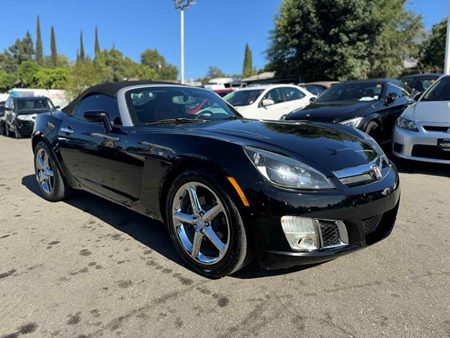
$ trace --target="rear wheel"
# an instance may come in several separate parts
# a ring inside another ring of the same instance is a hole
[[[39,142],[34,149],[35,163],[35,176],[43,197],[48,200],[54,202],[62,200],[67,197],[70,192],[70,188],[64,181],[51,151],[47,145],[43,142]]]
[[[248,253],[248,246],[246,234],[243,223],[238,210],[228,195],[222,187],[222,183],[215,177],[207,173],[195,171],[189,171],[176,178],[169,191],[166,207],[166,217],[171,238],[177,250],[185,262],[195,271],[210,278],[219,278],[233,273],[243,266]]]

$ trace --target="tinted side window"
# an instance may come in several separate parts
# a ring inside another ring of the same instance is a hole
[[[283,87],[285,88],[281,88],[281,90],[284,96],[286,102],[287,101],[299,100],[305,97],[305,94],[298,89],[289,87]]]
[[[268,99],[273,100],[275,104],[276,104],[280,103],[284,101],[283,98],[281,91],[277,88],[275,89],[273,89],[268,92],[263,99]]]
[[[404,91],[399,87],[394,85],[390,85],[388,89],[388,95],[392,93],[394,93],[398,95],[398,97],[400,97],[405,96]]]
[[[102,111],[107,113],[111,122],[115,125],[122,125],[118,108],[117,102],[115,98],[105,95],[92,95],[83,99],[78,105],[75,112],[75,116],[76,118],[84,120],[84,114],[89,111]]]

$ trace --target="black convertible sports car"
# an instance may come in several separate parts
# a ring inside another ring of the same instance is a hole
[[[360,81],[352,81],[344,83],[335,84],[315,101],[303,109],[294,111],[283,117],[286,120],[303,120],[319,122],[337,123],[350,126],[366,132],[381,144],[389,142],[392,138],[393,128],[397,119],[407,106],[414,102],[409,96],[409,94],[402,86],[401,82],[397,80],[364,80]]]
[[[87,90],[62,111],[38,115],[32,139],[37,181],[44,197],[51,201],[63,200],[72,189],[84,189],[166,223],[173,243],[185,262],[198,273],[215,278],[236,272],[255,255],[264,268],[277,268],[322,262],[374,243],[389,235],[395,223],[400,194],[398,173],[374,140],[352,128],[309,123],[269,122],[242,119],[232,107],[213,93],[203,89],[173,84],[149,82],[124,82],[97,86]]]

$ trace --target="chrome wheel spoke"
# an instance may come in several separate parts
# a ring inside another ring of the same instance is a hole
[[[37,159],[36,164],[39,170],[40,169],[44,169],[45,167],[43,158],[41,156],[37,155]]]
[[[221,204],[219,203],[210,209],[205,213],[203,217],[206,222],[211,223],[217,215],[219,215],[223,210],[223,208]]]
[[[182,213],[181,211],[177,211],[173,214],[173,218],[178,221],[182,223],[194,224],[194,219],[193,215],[188,215],[190,214]]]
[[[204,265],[212,265],[217,263],[226,255],[229,245],[231,236],[229,218],[225,209],[224,205],[213,189],[202,183],[194,181],[190,181],[180,186],[173,198],[172,203],[172,226],[175,231],[177,241],[192,260]],[[220,233],[215,231],[210,225],[214,220],[214,229],[220,229]],[[210,209],[205,211],[204,207]]]
[[[51,170],[50,168],[46,170],[46,175],[49,177],[54,177],[54,173],[52,169]]]
[[[220,252],[221,254],[225,252],[225,245],[221,240],[210,226],[208,226],[203,229],[204,233],[206,236],[211,242]]]
[[[49,191],[50,192],[51,192],[53,187],[52,188],[52,183],[50,178],[47,177],[45,180],[46,183],[48,187]]]
[[[198,198],[196,187],[192,185],[189,185],[188,188],[189,197],[191,202],[192,209],[194,213],[195,214],[199,214],[202,210],[202,208],[200,202]]]
[[[196,231],[194,235],[193,243],[192,244],[191,257],[195,259],[199,255],[202,242],[203,238],[203,234],[201,232],[197,231]]]
[[[49,161],[48,156],[46,152],[44,152],[43,155],[43,159],[44,167],[45,169],[49,168]]]

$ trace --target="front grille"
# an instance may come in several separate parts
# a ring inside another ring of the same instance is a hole
[[[337,222],[320,220],[319,222],[322,239],[322,247],[328,247],[337,245],[341,244],[340,235],[339,229],[336,223]]]
[[[368,235],[376,231],[378,226],[379,225],[383,215],[378,215],[363,220],[362,223],[363,228],[365,235]]]
[[[424,145],[414,145],[412,151],[412,156],[416,157],[420,157],[434,159],[446,160],[450,160],[450,152],[445,151],[440,148],[436,146]]]
[[[450,127],[448,126],[425,126],[423,127],[426,131],[433,132],[442,132],[447,133]]]

